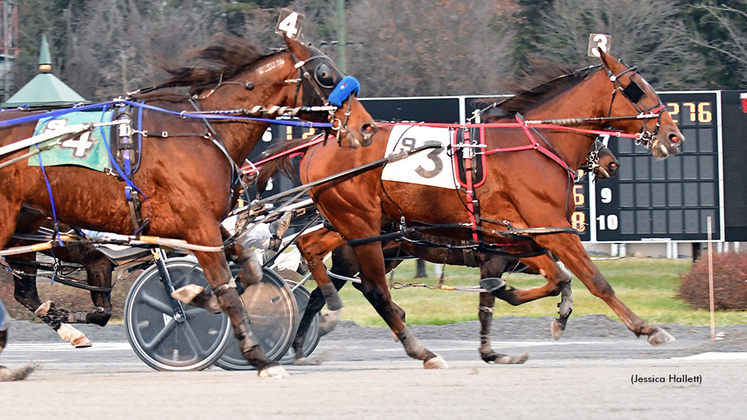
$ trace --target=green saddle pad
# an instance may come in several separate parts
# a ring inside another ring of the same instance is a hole
[[[53,166],[72,165],[81,166],[102,172],[112,169],[107,148],[109,144],[111,128],[107,127],[98,127],[91,131],[83,133],[77,137],[67,140],[56,146],[30,157],[28,161],[28,166],[40,166],[39,156],[44,166]],[[37,135],[49,131],[72,125],[99,122],[111,122],[113,111],[82,111],[68,113],[51,119],[47,118],[39,120],[36,126],[34,134]],[[58,140],[54,139],[30,147],[30,151],[35,151],[37,147],[42,147]]]

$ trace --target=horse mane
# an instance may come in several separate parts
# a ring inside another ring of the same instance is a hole
[[[260,193],[264,192],[270,177],[278,171],[292,179],[298,178],[298,174],[289,157],[287,155],[267,161],[263,164],[259,171],[256,182],[257,191]],[[262,153],[261,158],[271,157],[290,149],[294,148],[310,141],[306,139],[298,139],[284,142],[279,145],[269,149]]]
[[[215,35],[208,46],[187,51],[184,55],[184,65],[162,57],[158,61],[157,66],[172,76],[159,84],[157,88],[189,87],[189,95],[198,94],[208,88],[215,87],[220,81],[230,79],[262,59],[277,53],[266,54],[257,46],[243,39],[226,34],[221,33]],[[139,99],[156,99],[170,101],[184,100],[184,96],[169,92],[152,92],[134,95]],[[194,61],[198,63],[194,65],[185,64]]]
[[[589,66],[575,70],[546,61],[534,58],[530,60],[531,64],[530,70],[510,84],[514,95],[495,106],[508,115],[525,112],[555,96],[572,88],[577,85],[599,69],[601,65]]]

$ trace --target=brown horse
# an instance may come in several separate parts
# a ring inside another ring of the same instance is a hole
[[[507,255],[474,250],[468,242],[435,237],[426,237],[417,233],[412,235],[406,241],[382,243],[385,257],[394,259],[387,265],[387,272],[394,269],[403,259],[409,255],[437,264],[443,264],[479,267],[481,279],[492,278],[499,278],[506,272],[523,272],[527,274],[540,274],[519,263],[520,259]],[[509,364],[522,363],[527,359],[526,355],[513,356],[495,352],[491,346],[490,334],[496,295],[482,291],[479,295],[478,315],[480,322],[480,346],[479,351],[482,359],[487,363]],[[581,166],[586,173],[593,171],[596,176],[603,179],[615,176],[619,167],[619,162],[615,156],[600,140],[596,140],[585,161]],[[321,288],[312,291],[293,343],[297,363],[304,363],[304,346],[306,336],[314,318],[322,309],[325,303]],[[349,278],[354,276],[361,270],[351,247],[346,245],[332,251],[332,265],[330,270],[333,274]],[[566,283],[561,291],[562,299],[559,312],[560,317],[552,323],[553,337],[559,339],[572,310],[570,283]],[[334,326],[334,321],[324,317],[319,328],[320,336],[328,333]],[[511,300],[510,289],[501,289],[498,296],[513,304],[519,304]],[[333,278],[332,282],[338,291],[349,281]],[[333,238],[337,235],[326,228],[313,235],[329,235]],[[313,241],[300,240],[316,244],[327,242],[316,237]],[[268,164],[264,169],[270,174],[274,169]],[[313,253],[326,255],[325,251],[316,251]],[[353,286],[360,288],[359,284],[354,282]],[[262,176],[259,183],[265,182]],[[310,250],[311,244],[304,248]]]
[[[289,38],[284,38],[288,49],[264,56],[256,47],[237,38],[222,36],[216,43],[196,52],[196,57],[207,61],[210,66],[169,68],[172,78],[160,86],[169,87],[190,86],[190,96],[147,94],[138,97],[159,108],[143,108],[141,133],[153,133],[143,139],[140,168],[130,180],[147,200],[142,207],[150,235],[185,240],[192,248],[213,290],[218,291],[221,309],[229,316],[243,354],[263,378],[286,376],[284,369],[266,357],[254,337],[241,301],[233,285],[223,249],[220,221],[233,207],[238,189],[233,181],[238,181],[238,163],[243,162],[268,126],[269,121],[253,121],[232,117],[211,124],[203,119],[186,119],[183,113],[197,109],[202,112],[231,110],[270,109],[324,104],[342,75],[334,70],[334,64],[319,52]],[[129,204],[124,194],[125,183],[118,177],[80,167],[46,167],[44,172],[39,168],[17,163],[0,168],[0,248],[4,248],[17,228],[18,215],[23,207],[30,207],[51,215],[53,202],[58,220],[85,229],[130,234],[135,231]],[[331,132],[345,146],[368,145],[378,126],[353,95],[349,95],[338,109],[320,113],[303,109],[299,116],[332,122]],[[33,136],[34,123],[9,125],[0,131],[0,147]],[[253,282],[259,281],[256,259],[252,259],[252,253],[236,250],[243,271],[242,281]],[[3,117],[8,119],[29,115],[21,112],[6,112]],[[19,150],[2,158],[13,159],[26,152]]]
[[[382,170],[378,169],[314,188],[310,193],[318,208],[339,233],[335,243],[324,244],[326,249],[333,249],[350,241],[379,236],[383,217],[395,221],[405,230],[415,228],[426,229],[429,234],[461,240],[475,240],[518,251],[517,241],[530,248],[550,250],[596,296],[605,301],[633,333],[646,336],[653,346],[674,340],[666,331],[645,322],[623,304],[588,256],[569,221],[574,205],[571,196],[573,178],[599,132],[610,126],[651,149],[655,157],[663,158],[678,153],[684,138],[653,89],[634,69],[602,53],[602,64],[571,72],[556,72],[550,81],[522,91],[499,105],[505,116],[483,126],[486,147],[487,179],[472,192],[382,179]],[[365,296],[402,343],[408,356],[424,361],[425,368],[447,367],[443,359],[421,345],[404,324],[402,311],[392,302],[387,286],[381,245],[370,241],[356,241],[353,249],[360,264],[361,287]],[[384,158],[388,130],[379,133],[372,146],[354,153],[345,149],[320,145],[309,148],[300,164],[301,180],[306,183]],[[524,259],[526,264],[547,278],[547,285],[527,290],[507,290],[496,284],[492,294],[510,293],[517,304],[556,294],[569,279],[547,254]],[[299,241],[298,245],[322,291],[330,311],[339,311],[343,306],[320,258],[306,249],[307,242]],[[444,150],[432,150],[428,157],[443,159]],[[479,199],[479,225],[477,212],[474,198]]]

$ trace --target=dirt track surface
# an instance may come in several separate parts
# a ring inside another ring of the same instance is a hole
[[[344,322],[323,340],[311,358],[312,366],[285,365],[291,377],[280,381],[260,380],[253,371],[230,372],[213,367],[201,372],[156,372],[144,365],[127,345],[123,325],[81,328],[95,344],[91,349],[75,349],[60,341],[52,330],[43,325],[17,321],[11,326],[9,347],[0,356],[0,363],[17,368],[31,359],[42,361],[45,367],[22,382],[0,383],[0,419],[47,419],[54,412],[65,418],[96,419],[286,418],[311,419],[456,419],[481,417],[520,418],[626,419],[697,418],[743,419],[747,406],[743,393],[747,383],[747,326],[723,327],[724,340],[710,341],[710,328],[664,325],[678,340],[668,346],[652,347],[642,338],[638,339],[621,324],[601,315],[571,318],[565,335],[557,343],[549,335],[549,318],[504,317],[494,320],[493,349],[512,354],[531,353],[525,365],[487,365],[478,358],[477,321],[444,326],[409,326],[424,345],[442,355],[450,363],[450,370],[424,371],[420,362],[407,358],[400,344],[394,343],[387,328],[361,328],[351,322]],[[662,383],[631,383],[633,377],[664,378]],[[698,382],[670,382],[669,378],[699,378]]]

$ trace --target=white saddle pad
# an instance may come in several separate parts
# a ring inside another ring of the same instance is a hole
[[[383,168],[382,180],[417,184],[450,189],[458,189],[453,174],[453,159],[446,154],[446,148],[449,144],[453,131],[446,128],[439,128],[404,125],[395,125],[389,137],[385,156],[403,150],[411,150],[429,141],[437,141],[443,145],[443,149],[432,149],[417,153],[397,162],[388,164]]]

